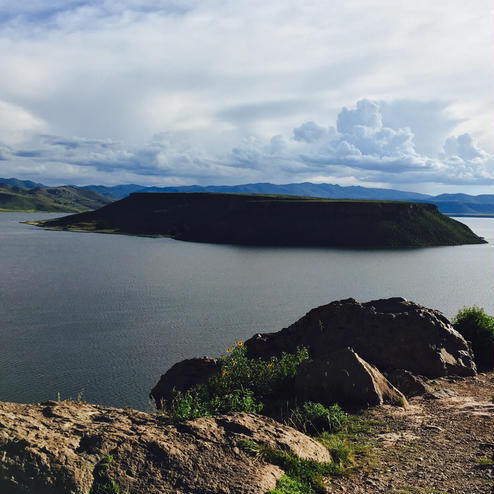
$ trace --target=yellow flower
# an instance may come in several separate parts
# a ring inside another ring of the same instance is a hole
[[[244,342],[243,344],[243,341],[239,341],[238,343],[237,341],[237,345],[240,347],[243,346]]]
[[[232,351],[232,348],[227,348],[227,350],[226,350],[228,353]]]
[[[272,363],[268,363],[267,366],[267,367],[271,367],[274,365]]]

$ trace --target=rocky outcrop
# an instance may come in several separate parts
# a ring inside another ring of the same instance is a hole
[[[120,486],[120,492],[131,494],[199,493],[203,494],[262,493],[274,488],[277,479],[284,474],[279,467],[257,460],[239,447],[239,440],[248,439],[280,449],[291,450],[299,456],[324,462],[331,460],[329,453],[322,445],[299,432],[265,417],[246,414],[197,419],[174,426],[161,423],[156,416],[128,409],[124,410],[69,402],[47,402],[43,404],[27,405],[0,402],[0,492],[14,494],[87,494],[92,490],[97,493],[95,482],[114,482]]]
[[[406,406],[406,400],[402,393],[392,386],[384,376],[374,367],[363,360],[350,347],[341,351],[330,354],[327,360],[310,360],[302,363],[297,372],[294,391],[298,399],[302,401],[308,401],[319,402],[326,405],[337,403],[346,408],[360,409],[385,404]]]
[[[161,408],[163,402],[169,400],[173,395],[173,391],[184,391],[196,385],[207,381],[213,375],[219,371],[221,364],[218,359],[205,357],[198,357],[184,360],[173,365],[166,373],[161,376],[159,381],[151,391],[150,396],[155,401],[157,408]]]
[[[475,374],[476,370],[469,344],[451,325],[449,321],[438,311],[427,308],[401,298],[392,298],[359,303],[353,299],[338,301],[313,309],[298,321],[277,333],[258,334],[246,342],[249,357],[266,359],[273,355],[279,355],[283,352],[293,353],[300,346],[308,347],[312,360],[327,360],[329,355],[335,351],[351,347],[364,359],[384,371],[397,368],[408,370],[413,373],[433,377],[452,375],[466,376]]]

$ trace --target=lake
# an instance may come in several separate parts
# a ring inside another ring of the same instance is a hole
[[[486,245],[367,251],[319,248],[242,247],[181,242],[169,239],[83,233],[46,231],[19,222],[59,216],[54,214],[0,213],[0,401],[28,402],[81,396],[85,400],[105,405],[149,409],[148,393],[163,373],[177,361],[199,355],[219,356],[234,340],[244,340],[258,332],[276,331],[296,321],[312,308],[336,300],[351,297],[361,301],[394,296],[401,296],[453,316],[462,306],[479,305],[494,314],[494,249],[494,218],[457,218],[490,242]]]

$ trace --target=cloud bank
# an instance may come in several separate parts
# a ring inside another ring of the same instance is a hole
[[[287,182],[303,180],[322,180],[348,184],[377,184],[385,186],[416,184],[416,188],[455,185],[483,192],[492,175],[491,156],[494,151],[492,73],[490,46],[494,27],[491,1],[478,0],[473,10],[468,3],[419,0],[406,4],[392,0],[350,0],[343,2],[276,0],[267,3],[260,0],[28,0],[16,3],[0,1],[0,62],[4,76],[0,80],[0,176],[12,175],[48,183],[119,183],[131,181],[152,185],[262,181]]]
[[[387,104],[362,98],[353,108],[343,107],[337,116],[336,126],[325,126],[309,121],[294,128],[290,136],[276,135],[270,138],[246,137],[230,148],[213,152],[178,134],[162,133],[143,145],[131,145],[111,139],[68,138],[47,134],[33,135],[29,146],[24,147],[3,145],[0,149],[0,171],[21,174],[30,173],[30,177],[38,179],[50,170],[59,176],[59,180],[77,184],[92,182],[113,184],[131,181],[146,184],[170,185],[179,184],[238,183],[248,181],[335,181],[339,183],[382,184],[392,185],[429,183],[464,186],[489,186],[493,183],[494,157],[479,147],[468,133],[448,137],[444,142],[441,152],[435,157],[418,152],[415,145],[415,136],[410,127],[391,127],[384,124],[383,108],[389,109]]]

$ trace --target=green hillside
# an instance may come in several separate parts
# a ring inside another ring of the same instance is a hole
[[[41,212],[80,212],[97,209],[111,202],[112,200],[95,192],[67,186],[55,187],[41,187],[29,189],[21,187],[0,183],[0,211],[18,211]]]
[[[250,245],[274,245],[352,247],[358,248],[411,247],[484,243],[467,226],[439,213],[435,205],[418,203],[374,201],[345,201],[284,196],[198,193],[136,193],[95,211],[35,223],[45,228],[158,236],[170,236],[179,240]]]

